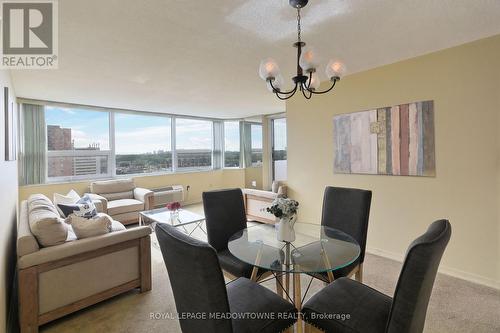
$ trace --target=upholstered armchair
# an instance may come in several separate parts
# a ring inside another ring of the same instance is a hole
[[[100,201],[102,205],[102,211],[106,213],[116,220],[124,224],[131,224],[138,223],[139,216],[139,212],[152,209],[154,208],[154,192],[147,189],[136,187],[132,179],[120,179],[116,180],[98,181],[90,183],[90,191],[89,195],[93,201]]]

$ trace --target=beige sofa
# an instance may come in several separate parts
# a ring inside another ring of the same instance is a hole
[[[99,236],[70,241],[63,240],[61,244],[42,248],[32,232],[30,222],[37,218],[51,216],[56,221],[62,222],[54,214],[58,214],[56,209],[46,197],[38,194],[38,200],[45,200],[44,206],[38,205],[34,214],[33,204],[28,209],[28,201],[23,201],[20,206],[17,241],[17,260],[19,295],[19,315],[21,332],[38,332],[39,326],[88,306],[135,288],[139,288],[143,292],[151,289],[151,260],[150,237],[151,229],[147,227],[139,227],[113,232]],[[35,229],[39,238],[39,230]]]
[[[277,183],[273,183],[273,187],[274,191],[269,191],[246,188],[242,190],[244,198],[247,220],[273,224],[277,223],[278,219],[274,215],[267,212],[266,208],[270,206],[273,201],[279,196],[287,197],[287,186],[283,183],[279,182]]]
[[[106,213],[116,220],[119,221],[125,225],[138,223],[139,217],[139,212],[152,209],[154,208],[154,192],[150,190],[136,187],[132,179],[119,179],[115,180],[99,181],[90,183],[90,191],[89,195],[93,201],[100,201],[102,204],[102,211]]]

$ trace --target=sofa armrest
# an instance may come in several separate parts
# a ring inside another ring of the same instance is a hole
[[[135,188],[134,191],[134,198],[144,203],[145,207],[145,210],[149,210],[154,208],[154,192],[150,190],[143,188]]]
[[[95,204],[98,211],[98,212],[107,213],[107,208],[108,200],[104,197],[97,194],[91,193],[85,193],[92,201]]]
[[[125,230],[113,232],[98,236],[72,241],[59,245],[43,248],[36,252],[20,257],[18,261],[18,268],[23,269],[29,267],[70,257],[83,253],[107,247],[108,246],[144,237],[148,237],[151,232],[151,228],[147,227],[136,227]]]

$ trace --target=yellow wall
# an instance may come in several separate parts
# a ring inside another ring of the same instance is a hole
[[[148,176],[134,177],[136,186],[147,188],[157,188],[170,185],[183,185],[185,189],[190,186],[189,193],[186,195],[184,204],[188,204],[201,202],[201,195],[203,191],[224,188],[239,187],[241,188],[245,186],[245,169],[225,169],[205,172],[181,173],[153,176]],[[42,193],[52,199],[54,193],[60,193],[64,194],[73,189],[80,194],[88,191],[89,182],[74,182],[51,184],[23,186],[19,188],[19,199],[23,200],[29,197],[29,195],[36,193]]]
[[[431,222],[440,218],[449,218],[453,227],[452,237],[443,259],[441,270],[450,274],[500,288],[500,229],[499,225],[500,179],[499,157],[500,149],[500,35],[490,38],[349,76],[341,81],[334,93],[314,97],[307,102],[301,95],[287,102],[288,148],[288,183],[290,195],[301,203],[300,220],[319,223],[323,191],[326,185],[372,189],[373,195],[367,248],[373,252],[401,260],[409,243],[426,229]],[[333,173],[333,115],[422,100],[435,100],[436,178],[360,175],[342,175]]]
[[[248,188],[262,189],[263,187],[263,182],[262,184],[263,176],[263,167],[249,167],[245,169],[245,187]],[[252,186],[252,181],[256,181],[257,186]]]

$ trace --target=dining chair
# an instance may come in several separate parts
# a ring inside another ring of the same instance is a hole
[[[309,299],[302,309],[305,321],[315,327],[327,332],[418,333],[423,331],[428,304],[441,258],[451,236],[451,224],[446,220],[438,220],[431,224],[426,232],[411,243],[407,251],[397,284],[393,298],[386,295],[361,283],[348,278],[339,278]],[[310,325],[306,325],[306,332],[312,330]]]
[[[267,276],[271,273],[261,269],[253,273],[253,266],[240,260],[230,253],[228,247],[228,243],[231,236],[247,227],[247,221],[242,193],[241,189],[224,189],[204,192],[202,194],[208,243],[217,251],[217,255],[221,266],[226,276],[232,279],[240,277],[250,278],[255,280],[259,277]]]
[[[239,278],[226,285],[216,252],[213,247],[202,241],[193,238],[181,232],[171,225],[158,223],[155,229],[163,257],[168,273],[180,322],[181,329],[183,333],[256,332],[281,332],[291,328],[296,321],[297,311],[293,305],[270,290],[246,278]]]
[[[362,282],[363,265],[365,254],[367,234],[371,202],[372,192],[368,190],[349,188],[326,186],[324,193],[321,223],[322,225],[343,231],[355,239],[358,243],[360,247],[360,253],[358,258],[352,263],[345,267],[332,271],[333,279],[337,279],[341,277],[350,277],[354,275],[357,281]],[[314,274],[314,276],[326,282],[331,282],[332,276],[327,273]]]

